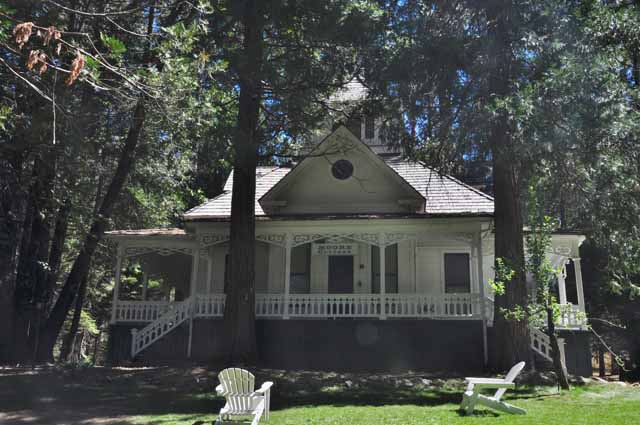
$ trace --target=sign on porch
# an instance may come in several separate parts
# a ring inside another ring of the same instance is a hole
[[[313,255],[338,256],[351,256],[356,254],[357,248],[356,244],[352,243],[312,243],[312,251]]]

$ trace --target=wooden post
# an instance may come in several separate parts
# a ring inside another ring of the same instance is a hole
[[[565,279],[566,265],[563,265],[562,269],[560,271],[557,275],[558,285],[559,298],[559,302],[562,306],[567,304],[566,285]]]
[[[489,358],[488,349],[487,322],[486,299],[484,283],[483,270],[482,236],[482,229],[477,233],[476,240],[477,270],[477,281],[480,299],[480,312],[482,320],[483,344],[484,366],[487,367]]]
[[[381,309],[380,314],[380,320],[386,320],[386,260],[384,240],[384,233],[380,233],[379,258],[380,277],[379,280],[379,292]]]
[[[576,287],[577,291],[578,305],[581,312],[586,312],[584,294],[582,275],[581,268],[581,258],[573,258],[574,269],[575,273]]]
[[[605,353],[604,349],[601,344],[598,347],[598,361],[599,377],[603,378],[606,376]]]
[[[187,357],[191,358],[192,347],[193,329],[193,322],[195,314],[196,295],[197,287],[197,283],[199,268],[199,264],[200,252],[199,247],[195,246],[192,250],[193,255],[190,288],[190,292],[188,301],[191,304],[190,309],[189,332],[187,352]]]
[[[209,294],[213,292],[213,253],[211,249],[208,249],[207,254],[208,252],[207,271],[207,293]]]
[[[292,237],[290,233],[287,233],[285,243],[285,265],[284,298],[283,319],[289,319],[289,308],[290,286],[291,261],[292,241]]]
[[[121,278],[121,274],[123,251],[124,251],[122,246],[118,244],[117,253],[117,259],[115,269],[115,281],[114,285],[112,307],[111,324],[116,324],[116,317],[117,307],[119,296],[119,291]]]

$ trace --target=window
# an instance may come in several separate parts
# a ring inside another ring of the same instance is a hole
[[[397,244],[396,244],[385,247],[385,257],[386,261],[385,266],[385,293],[398,293],[398,267]],[[371,252],[371,263],[372,285],[372,293],[380,293],[380,265],[379,263],[380,251],[378,247],[372,245]]]
[[[349,117],[346,123],[346,127],[357,137],[360,139],[361,137],[361,117],[359,116],[352,116],[350,117]]]
[[[375,117],[371,115],[367,115],[365,118],[365,127],[364,131],[365,135],[364,138],[369,140],[375,138]]]
[[[341,180],[345,180],[351,177],[353,173],[354,169],[353,164],[349,161],[344,159],[340,159],[334,163],[331,168],[332,174],[336,179]]]
[[[471,291],[470,269],[469,265],[470,263],[469,254],[465,253],[446,253],[444,256],[445,291],[447,293],[470,293]]]
[[[292,249],[291,254],[290,285],[290,293],[295,294],[308,294],[310,291],[310,250],[311,244],[303,244],[305,245],[298,246]]]

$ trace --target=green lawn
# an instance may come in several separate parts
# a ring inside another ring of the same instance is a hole
[[[319,403],[288,407],[280,406],[273,412],[269,424],[274,425],[329,424],[361,424],[365,425],[382,424],[422,425],[459,424],[534,424],[539,425],[546,424],[607,425],[640,424],[640,388],[625,388],[615,385],[592,384],[587,386],[574,388],[570,393],[559,394],[555,388],[541,388],[522,390],[508,398],[512,403],[527,409],[527,415],[517,416],[496,413],[480,407],[471,417],[464,416],[458,411],[459,393],[423,390],[408,396],[405,403],[400,396],[387,404],[373,400],[352,399],[346,394],[342,394],[344,399],[326,403],[320,396]],[[140,416],[131,419],[137,424],[191,424],[199,420],[209,422],[215,419],[215,415],[169,415]]]
[[[279,371],[257,371],[259,383],[267,378],[276,381],[273,389],[271,425],[293,424],[407,424],[595,424],[599,425],[640,424],[640,387],[611,384],[591,384],[560,394],[552,387],[521,388],[507,397],[511,403],[527,409],[526,416],[512,416],[481,409],[470,417],[463,416],[457,411],[462,391],[462,380],[433,379],[428,383],[421,374],[381,375],[318,373],[290,373]],[[215,373],[202,368],[109,369],[94,368],[90,369],[49,369],[32,372],[24,369],[0,369],[0,424],[120,424],[124,425],[143,424],[169,425],[176,424],[211,424],[223,402],[211,391],[216,384]]]

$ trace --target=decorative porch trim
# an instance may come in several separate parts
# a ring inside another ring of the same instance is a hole
[[[283,247],[286,247],[286,233],[260,233],[256,235],[256,240],[275,245]]]
[[[323,233],[295,234],[293,235],[292,246],[294,247],[313,242],[320,239],[343,238],[350,239],[357,242],[361,242],[372,245],[379,245],[379,238],[377,233],[338,233],[332,232],[330,233]]]
[[[572,250],[571,246],[567,245],[560,245],[552,248],[552,253],[563,256],[568,257],[572,254]]]
[[[317,232],[312,233],[296,233],[292,234],[291,247],[295,247],[313,242],[322,239],[348,239],[374,246],[386,246],[405,241],[417,239],[417,233],[399,232],[385,232],[381,233],[373,232],[364,232],[360,233],[346,232],[329,232],[325,233]],[[207,247],[225,242],[229,240],[229,233],[209,233],[199,235],[200,247]],[[287,244],[286,237],[286,233],[257,233],[256,240],[285,248]]]
[[[142,255],[150,253],[156,253],[162,256],[168,256],[173,254],[180,253],[187,255],[192,255],[192,248],[184,247],[158,246],[128,246],[124,248],[123,257],[126,258]]]
[[[228,233],[206,233],[198,236],[199,242],[201,247],[207,247],[218,244],[228,241],[230,237]]]
[[[204,248],[226,242],[230,240],[230,233],[206,233],[199,236],[200,247]],[[257,233],[255,239],[259,241],[283,247],[285,246],[286,233]]]
[[[389,232],[384,234],[384,245],[387,246],[402,242],[409,240],[417,240],[417,233]]]

